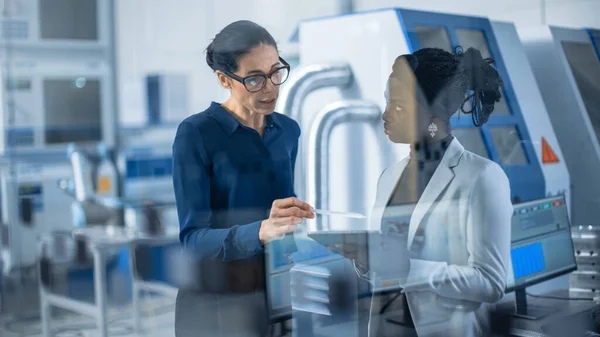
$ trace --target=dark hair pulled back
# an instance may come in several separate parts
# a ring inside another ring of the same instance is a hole
[[[239,66],[238,62],[241,57],[260,45],[264,44],[272,46],[277,50],[277,45],[271,34],[263,27],[251,21],[246,20],[242,20],[231,23],[220,31],[206,49],[206,61],[209,67],[215,71],[227,71],[232,73],[237,71]]]
[[[459,46],[454,53],[436,48],[425,48],[408,55],[402,55],[412,69],[422,92],[432,108],[434,116],[446,121],[457,111],[472,115],[473,125],[479,126],[487,122],[488,118],[494,110],[495,103],[500,101],[503,82],[498,72],[492,65],[494,61],[490,58],[483,58],[479,50],[471,48],[464,52]],[[470,105],[470,109],[465,109],[465,105]]]

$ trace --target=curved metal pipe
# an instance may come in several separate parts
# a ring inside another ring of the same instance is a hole
[[[330,87],[345,87],[351,85],[353,76],[351,68],[348,64],[340,63],[335,64],[322,64],[308,65],[301,68],[294,74],[282,91],[279,101],[284,105],[278,110],[298,122],[302,129],[303,123],[301,114],[303,103],[310,92],[323,88]],[[294,182],[296,194],[302,199],[306,199],[306,188],[304,172],[306,172],[302,141],[300,141],[298,147],[297,166]]]
[[[283,105],[279,111],[297,121],[299,120],[302,105],[307,95],[311,92],[320,88],[336,86],[343,87],[351,84],[352,80],[352,71],[349,65],[344,63],[339,63],[335,64],[321,64],[309,65],[299,68],[295,74],[290,78],[287,84],[283,89],[279,100]]]
[[[345,100],[329,104],[318,113],[310,130],[309,139],[307,180],[308,202],[318,209],[327,209],[329,200],[328,194],[329,182],[329,145],[332,132],[335,126],[345,123],[354,122],[358,122],[375,123],[379,120],[381,113],[380,107],[376,104],[371,102],[356,100]],[[319,224],[317,229],[327,228],[325,220],[323,223]]]

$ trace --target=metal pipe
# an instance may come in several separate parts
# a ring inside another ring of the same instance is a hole
[[[106,261],[104,247],[93,246],[94,270],[94,286],[97,328],[98,328],[100,337],[108,337],[107,312],[107,302],[106,267]]]
[[[92,317],[96,317],[98,310],[96,306],[82,301],[73,299],[63,296],[50,293],[46,291],[44,295],[44,303],[43,305],[47,308],[54,306],[84,315]],[[43,319],[46,322],[43,324],[49,325],[49,319],[51,318],[49,315],[49,311],[45,311]]]
[[[283,105],[279,111],[298,122],[302,127],[301,112],[304,101],[310,92],[327,87],[344,87],[349,86],[352,82],[352,70],[348,64],[340,63],[334,64],[318,64],[305,66],[299,69],[288,81],[286,85],[283,89],[279,100]],[[306,195],[306,186],[304,183],[305,164],[303,159],[302,142],[299,142],[298,149],[297,166],[295,178],[295,189],[296,193],[301,199],[305,199]]]
[[[376,123],[381,115],[381,111],[378,105],[371,102],[356,100],[345,100],[332,103],[328,105],[318,113],[310,130],[309,137],[308,165],[307,178],[308,202],[316,208],[321,209],[327,209],[329,201],[328,193],[329,185],[329,148],[330,138],[334,127],[343,123],[356,122]],[[323,223],[317,224],[317,229],[328,228],[324,225],[328,222],[324,221]]]

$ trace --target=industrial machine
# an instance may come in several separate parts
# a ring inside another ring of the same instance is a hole
[[[498,71],[504,82],[503,97],[496,107],[487,124],[479,128],[473,126],[470,116],[456,114],[451,121],[454,135],[466,149],[499,163],[509,178],[513,202],[518,203],[563,194],[568,209],[570,205],[570,179],[563,155],[522,45],[514,25],[481,18],[399,9],[382,9],[368,12],[307,20],[300,23],[291,40],[299,44],[300,67],[290,78],[283,91],[278,109],[299,122],[303,131],[295,172],[295,190],[299,197],[319,208],[370,214],[380,172],[409,154],[408,145],[392,145],[382,131],[381,114],[385,106],[384,95],[385,85],[396,57],[427,47],[437,47],[453,52],[457,46],[478,48],[484,57],[493,57]],[[325,221],[318,219],[307,223],[308,230],[367,230],[365,222],[342,218]],[[276,291],[288,288],[277,282],[289,282],[279,268],[273,268],[269,290],[272,298],[287,298]],[[286,307],[278,302],[279,309]],[[313,259],[320,262],[320,256]]]
[[[0,284],[12,284],[16,287],[25,286],[25,280],[36,282],[35,275],[23,272],[31,269],[39,257],[36,245],[38,238],[49,233],[72,229],[74,225],[71,209],[73,198],[63,191],[56,181],[73,176],[73,169],[66,155],[69,144],[76,143],[80,148],[94,151],[100,141],[110,148],[116,146],[115,122],[116,118],[114,62],[113,2],[95,0],[54,2],[31,0],[5,0],[0,7],[0,82],[0,169],[2,216],[1,244],[3,272],[0,278]],[[10,294],[14,296],[36,296],[36,284],[32,291],[15,292],[13,287],[1,287],[0,301]],[[18,298],[15,303],[35,306],[35,299]],[[0,310],[20,311],[16,308],[4,306]]]
[[[2,203],[2,220],[3,226],[2,247],[3,274],[8,274],[20,268],[34,267],[37,260],[37,250],[33,248],[39,235],[47,233],[51,230],[67,230],[73,227],[70,211],[71,197],[61,191],[56,185],[56,179],[64,177],[64,172],[70,170],[70,165],[66,163],[52,167],[48,165],[26,163],[14,165],[12,175],[4,168],[0,176]]]
[[[12,152],[27,153],[54,150],[62,155],[68,142],[88,143],[92,145],[102,140],[110,147],[115,146],[115,96],[111,1],[63,1],[57,5],[33,0],[19,1],[4,1],[4,10],[0,19],[4,33],[0,38],[0,52],[3,56],[2,79],[3,103],[0,108],[3,131],[0,137],[0,153]]]
[[[338,74],[345,69],[340,65],[335,87],[316,91],[297,104],[301,108],[290,108],[305,133],[296,171],[300,176],[304,171],[309,176],[314,168],[306,166],[313,156],[320,156],[308,146],[310,137],[305,134],[317,120],[316,115],[326,104],[350,97],[376,103],[382,111],[385,105],[383,93],[393,62],[397,56],[425,47],[436,47],[451,51],[457,46],[478,48],[485,57],[491,56],[504,82],[503,99],[497,105],[487,124],[480,128],[473,127],[470,116],[455,115],[452,119],[453,133],[467,149],[499,163],[508,175],[511,185],[512,197],[515,202],[531,200],[557,194],[565,194],[569,203],[569,175],[557,140],[525,53],[514,26],[508,23],[492,22],[488,19],[399,9],[386,9],[362,13],[302,21],[292,39],[298,39],[301,66],[311,67],[321,64],[342,64],[352,69],[346,78]],[[391,145],[375,121],[377,126],[353,123],[337,126],[331,133],[328,162],[335,163],[330,169],[329,186],[321,187],[330,194],[322,207],[368,213],[374,196],[377,179],[384,168],[390,166],[408,153],[407,146]],[[318,196],[309,194],[310,183],[303,189],[305,178],[297,175],[299,195],[311,202]],[[347,223],[340,221],[333,225],[339,228],[348,227]],[[553,156],[543,154],[549,148]]]
[[[520,28],[519,33],[531,62],[535,75],[567,164],[572,184],[572,212],[571,216],[574,229],[575,250],[580,269],[570,275],[570,285],[572,292],[578,296],[593,297],[600,285],[596,277],[599,271],[596,266],[598,246],[596,238],[597,228],[597,220],[600,215],[600,178],[597,173],[600,169],[600,102],[598,98],[600,94],[600,57],[598,46],[600,42],[599,31],[545,26]]]
[[[121,172],[123,185],[122,196],[124,200],[131,200],[146,201],[159,205],[157,217],[161,231],[177,230],[179,225],[175,203],[175,197],[172,180],[172,143],[176,133],[177,125],[157,125],[140,128],[124,128],[119,131],[119,137],[121,144],[118,159],[119,172]],[[142,278],[171,283],[177,282],[175,278],[179,267],[171,259],[179,259],[179,243],[156,247],[141,247],[136,251],[138,272]],[[140,217],[126,211],[125,222],[127,226],[139,226]]]
[[[146,76],[146,91],[148,118],[148,125],[155,125],[167,123],[178,123],[191,113],[188,102],[188,78],[184,74],[162,73],[158,74],[150,74]]]

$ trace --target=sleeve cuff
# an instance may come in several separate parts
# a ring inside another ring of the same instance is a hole
[[[435,277],[441,270],[447,266],[446,262],[429,261],[417,259],[410,259],[410,269],[405,286],[403,288],[402,292],[425,291],[434,291],[435,289],[434,283]]]
[[[258,221],[252,223],[240,226],[237,231],[238,240],[237,245],[239,249],[246,252],[250,255],[262,252],[264,248],[260,241],[259,236],[259,232],[261,225],[262,221]]]

